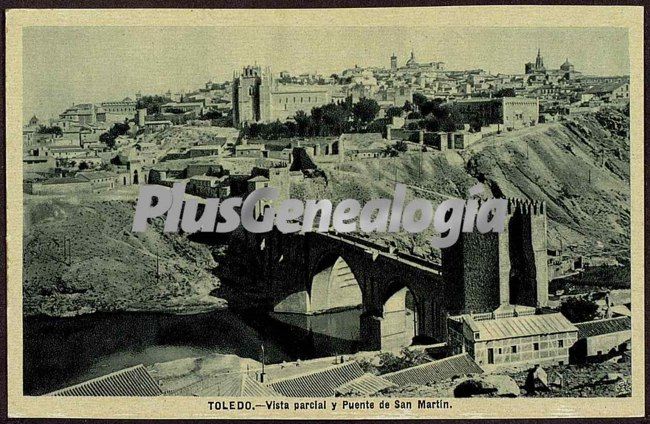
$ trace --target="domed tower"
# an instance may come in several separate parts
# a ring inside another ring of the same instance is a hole
[[[410,58],[409,59],[406,63],[406,66],[409,67],[415,67],[417,64],[413,50],[411,50]]]
[[[560,67],[561,70],[567,72],[574,72],[574,65],[571,64],[567,58],[566,60]]]

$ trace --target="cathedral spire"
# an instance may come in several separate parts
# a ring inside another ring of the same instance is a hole
[[[544,68],[543,59],[541,55],[541,50],[542,49],[538,48],[537,59],[536,57],[535,68],[538,70],[543,70]]]

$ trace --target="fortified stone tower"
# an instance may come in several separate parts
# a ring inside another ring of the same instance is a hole
[[[245,123],[264,121],[269,120],[270,116],[270,94],[271,74],[268,68],[263,72],[259,66],[245,66],[240,75],[234,74],[233,78],[232,102],[233,106],[233,124],[238,127]]]
[[[516,199],[509,199],[504,232],[499,234],[490,232],[485,234],[475,231],[468,233],[461,233],[459,239],[453,246],[442,250],[442,260],[445,297],[445,308],[449,313],[490,312],[504,304],[516,304],[536,307],[547,305],[548,298],[547,239],[546,207],[544,202],[538,202]]]
[[[509,215],[510,219],[508,223],[510,259],[511,263],[509,279],[510,303],[538,307],[547,306],[548,300],[547,234],[546,206],[545,202],[517,200],[509,201]]]

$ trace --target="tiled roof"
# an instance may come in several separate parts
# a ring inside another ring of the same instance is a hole
[[[270,181],[269,179],[265,177],[260,175],[260,176],[253,177],[248,179],[249,182],[266,182]]]
[[[574,324],[578,329],[578,337],[579,339],[617,332],[631,330],[631,318],[627,316],[579,323]]]
[[[84,178],[88,180],[95,180],[102,179],[115,178],[116,176],[117,175],[111,172],[101,171],[89,171],[87,172],[77,172],[76,177],[80,178],[78,177]]]
[[[246,397],[277,397],[282,395],[272,389],[259,383],[244,373],[229,373],[225,374],[220,374],[205,378],[199,381],[182,388],[166,393],[165,396],[186,396],[207,397],[211,396]]]
[[[162,394],[161,390],[142,364],[134,367],[125,369],[66,388],[49,393],[45,396],[157,396]]]
[[[44,181],[41,183],[45,185],[66,184],[81,184],[79,183],[89,184],[85,181],[82,181],[82,180],[71,177],[59,177],[57,178],[52,178]]]
[[[403,386],[411,384],[420,385],[446,380],[456,376],[469,374],[482,373],[483,371],[467,353],[463,353],[436,361],[394,372],[382,375],[383,378],[400,386]]]
[[[612,313],[624,316],[631,317],[631,312],[629,308],[627,306],[623,305],[615,305],[610,307],[610,310]]]
[[[578,330],[566,317],[560,313],[532,315],[482,320],[475,320],[471,318],[464,318],[474,333],[478,332],[479,336],[476,340],[482,341],[503,339],[517,337],[524,337],[532,335],[545,334],[551,334]]]
[[[148,121],[145,121],[145,125],[154,125],[165,124],[169,124],[169,125],[173,124],[172,121],[168,120],[152,120]]]
[[[71,151],[84,151],[84,149],[78,146],[70,145],[71,146],[64,145],[62,146],[53,146],[48,149],[53,152],[57,152],[62,151],[60,152]]]
[[[383,137],[381,133],[345,133],[340,136],[340,141],[345,141],[345,145],[346,149],[359,148],[366,148],[375,144],[375,143],[384,141]]]
[[[363,371],[357,362],[349,362],[347,363],[333,366],[320,371],[307,374],[282,380],[277,380],[269,384],[270,387],[283,395],[290,397],[334,397],[338,387],[363,375]]]
[[[336,392],[342,395],[351,394],[366,396],[371,395],[390,387],[394,387],[398,386],[394,383],[381,377],[368,373],[366,373],[361,376],[338,387]]]
[[[608,83],[591,87],[586,90],[585,91],[586,94],[594,94],[609,93],[615,90],[625,84],[627,84],[623,82],[619,83]]]

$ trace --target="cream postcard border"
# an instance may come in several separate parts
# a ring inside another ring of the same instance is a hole
[[[643,173],[644,115],[643,8],[626,6],[455,6],[451,7],[403,8],[339,9],[216,10],[164,9],[35,10],[17,9],[6,11],[6,118],[7,258],[8,412],[10,417],[149,418],[318,418],[322,419],[349,418],[421,418],[608,417],[643,416],[645,403],[644,328],[644,181]],[[631,256],[632,296],[634,300],[632,323],[632,398],[515,398],[448,399],[453,407],[446,410],[374,411],[314,411],[310,412],[258,410],[254,411],[209,411],[206,403],[213,398],[135,397],[101,398],[39,397],[23,396],[22,309],[22,241],[23,237],[22,182],[22,28],[30,26],[261,26],[364,26],[402,26],[408,23],[414,26],[539,27],[625,27],[629,34],[631,113]]]

